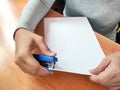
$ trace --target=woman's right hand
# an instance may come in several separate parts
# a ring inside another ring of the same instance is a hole
[[[51,72],[48,72],[45,68],[41,66],[37,60],[36,61],[32,54],[32,50],[37,47],[38,48],[39,48],[43,55],[44,54],[50,56],[54,56],[57,54],[53,52],[47,47],[43,38],[43,37],[40,36],[25,29],[21,29],[21,30],[16,31],[15,35],[14,39],[15,37],[15,47],[16,45],[15,54],[15,63],[26,73],[33,75],[43,75],[43,76],[48,74]]]

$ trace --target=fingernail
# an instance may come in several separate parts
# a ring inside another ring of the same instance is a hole
[[[50,51],[47,53],[51,56],[55,56],[57,54],[55,53],[51,51]]]
[[[94,69],[89,70],[90,73],[93,73],[94,71]]]

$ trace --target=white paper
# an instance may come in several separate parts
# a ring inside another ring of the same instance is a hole
[[[52,51],[57,53],[58,62],[56,63],[55,70],[61,71],[74,73],[81,74],[85,74],[90,75],[89,70],[95,68],[101,61],[104,56],[105,56],[92,29],[86,17],[60,17],[58,18],[46,18],[44,19],[45,31],[45,40],[48,46]]]

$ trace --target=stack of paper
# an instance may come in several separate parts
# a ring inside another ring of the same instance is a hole
[[[86,17],[61,17],[57,18],[46,18],[44,19],[45,31],[45,40],[48,46],[52,51],[57,53],[58,62],[56,64],[55,70],[67,72],[82,74],[85,74],[90,75],[89,70],[95,68],[101,61],[104,56],[105,56],[99,44],[98,40],[97,40],[93,30],[92,29]]]

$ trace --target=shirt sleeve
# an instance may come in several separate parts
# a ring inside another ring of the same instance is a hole
[[[16,30],[18,30],[20,28],[25,28],[33,32],[39,22],[46,14],[50,9],[55,0],[29,0],[24,9],[22,13],[18,24]]]

